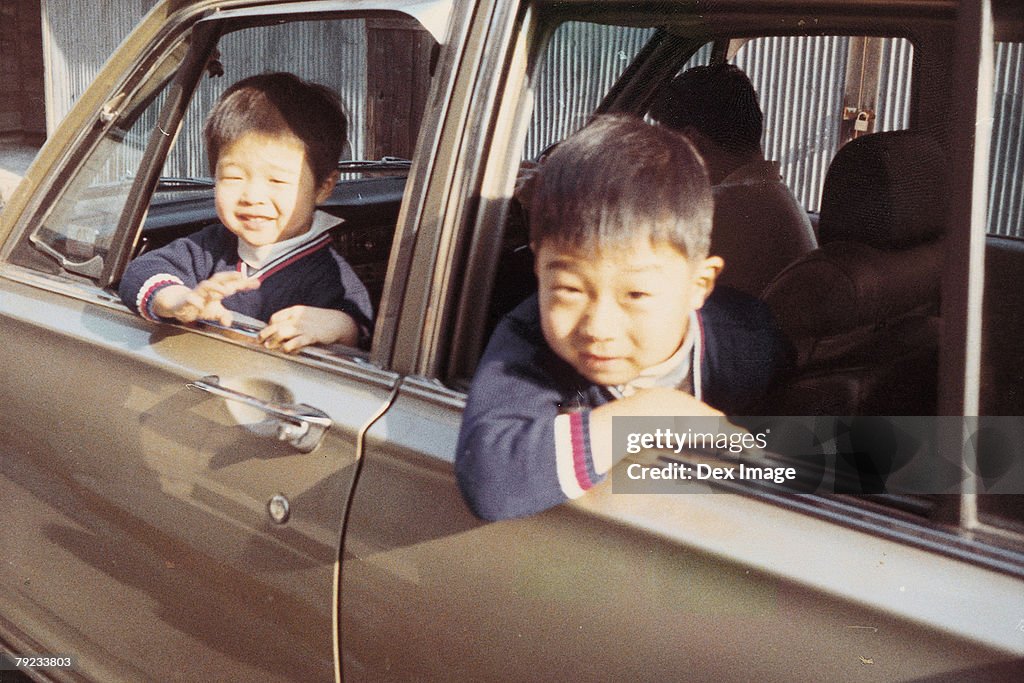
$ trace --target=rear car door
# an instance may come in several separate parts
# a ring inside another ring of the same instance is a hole
[[[73,658],[73,666],[44,672],[55,677],[85,675],[92,680],[331,680],[335,679],[337,576],[343,524],[356,473],[362,432],[389,406],[398,378],[378,361],[391,329],[382,326],[370,351],[341,347],[309,349],[293,356],[261,349],[249,329],[153,324],[129,312],[115,295],[118,275],[131,255],[213,219],[209,181],[165,176],[205,175],[202,156],[188,141],[218,91],[242,77],[273,68],[294,71],[344,91],[357,151],[370,148],[366,92],[368,47],[399,41],[426,49],[443,39],[449,3],[417,3],[412,13],[394,11],[409,3],[385,2],[273,3],[233,12],[169,3],[157,7],[123,46],[46,146],[2,218],[3,251],[0,266],[0,341],[3,345],[0,493],[9,513],[0,528],[0,643],[20,654],[59,654]],[[337,243],[379,301],[407,165],[405,171],[369,178],[346,176],[325,208],[347,219]],[[375,103],[378,117],[392,117],[384,92]],[[392,96],[393,107],[410,102],[412,90]],[[419,123],[414,105],[404,123]],[[429,87],[428,60],[421,90]]]
[[[523,153],[551,120],[570,120],[562,136],[584,125],[602,93],[579,109],[565,96],[569,90],[590,94],[601,69],[629,73],[638,92],[653,90],[652,73],[668,79],[681,64],[658,63],[662,48],[645,49],[645,39],[667,25],[667,41],[692,45],[750,35],[892,35],[913,37],[922,63],[920,101],[930,105],[944,96],[935,84],[954,78],[944,51],[954,38],[979,37],[967,11],[958,27],[956,3],[898,2],[889,10],[826,1],[721,4],[564,2],[477,3],[478,15],[458,59],[468,73],[456,82],[444,130],[451,156],[438,158],[431,188],[447,201],[423,223],[438,226],[434,242],[419,241],[413,263],[422,294],[407,298],[392,362],[404,375],[392,408],[369,428],[344,542],[340,619],[344,674],[353,678],[510,680],[516,679],[744,681],[843,680],[1016,680],[1024,658],[1021,538],[950,517],[940,505],[933,516],[870,499],[838,495],[780,495],[751,486],[681,484],[667,493],[617,491],[623,466],[583,497],[530,518],[486,523],[470,515],[451,473],[465,390],[492,316],[493,302],[512,284],[500,263],[522,244],[512,187]],[[957,98],[974,89],[978,54],[956,71]],[[963,354],[968,344],[962,335],[947,339],[951,355]],[[948,131],[951,139],[974,134],[964,123]],[[963,377],[937,378],[963,390]],[[969,495],[945,497],[955,506],[973,499]],[[643,101],[618,105],[642,113]],[[560,48],[548,48],[569,27]],[[949,318],[967,318],[963,307]],[[817,68],[809,54],[804,68]]]

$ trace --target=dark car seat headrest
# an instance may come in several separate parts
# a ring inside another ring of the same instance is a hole
[[[944,200],[946,169],[943,151],[931,138],[909,130],[867,135],[852,141],[838,152],[829,169],[823,191],[818,249],[788,265],[769,285],[762,296],[778,317],[781,326],[792,339],[818,339],[844,334],[859,328],[885,326],[901,316],[937,306],[943,259]]]
[[[942,234],[945,217],[945,171],[947,166],[943,149],[934,138],[915,131],[890,131],[863,136],[852,141],[839,150],[829,168],[824,183],[819,228],[819,245],[842,241],[863,243],[881,250],[899,250],[933,240]]]

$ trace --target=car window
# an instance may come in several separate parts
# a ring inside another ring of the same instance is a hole
[[[341,181],[320,209],[344,222],[331,230],[333,244],[366,287],[375,310],[380,302],[390,248],[428,92],[437,45],[430,33],[411,17],[394,13],[319,21],[225,23],[221,38],[183,39],[148,71],[141,84],[113,97],[103,112],[104,122],[110,124],[87,153],[25,245],[17,251],[18,262],[46,271],[85,277],[102,286],[115,286],[126,261],[218,221],[213,202],[213,183],[201,133],[207,113],[227,87],[244,77],[280,70],[326,86],[340,94],[348,120],[348,144],[341,155]],[[192,92],[181,67],[204,49],[212,49]],[[157,172],[151,167],[158,158],[165,159]],[[139,179],[148,172],[153,182]]]
[[[739,66],[753,81],[765,114],[764,147],[767,158],[780,162],[783,178],[807,212],[820,210],[823,182],[833,157],[850,142],[882,133],[900,133],[889,140],[923,140],[938,159],[949,139],[935,131],[949,124],[949,117],[916,106],[923,97],[934,103],[937,73],[949,68],[947,55],[921,51],[898,24],[888,24],[894,36],[858,35],[853,32],[799,36],[774,34],[735,41],[725,30],[716,41],[714,28],[658,25],[661,29],[645,28],[643,21],[634,16],[627,26],[582,22],[559,23],[545,43],[534,46],[527,82],[525,135],[509,156],[528,159],[585,124],[595,112],[611,110],[646,115],[657,85],[625,82],[636,72],[662,83],[691,66],[725,60]],[[997,48],[996,103],[991,203],[999,207],[1000,230],[1021,230],[1021,59],[1020,44],[1002,44]],[[885,406],[906,394],[909,415],[934,415],[940,379],[937,360],[941,324],[936,295],[901,319],[872,321],[870,329],[889,330],[900,344],[919,334],[898,352],[922,342],[913,359],[892,368],[894,374],[882,382]],[[529,217],[513,202],[496,270],[487,330],[536,287],[527,241]],[[1008,368],[990,364],[986,371],[993,377],[989,397],[1001,397],[1004,414],[1019,414],[1024,407],[1024,361],[1020,361],[1019,339],[1024,330],[1023,306],[986,315],[986,321],[1003,320],[1003,325],[986,322],[986,330],[1005,330],[985,343],[988,350],[995,340],[1004,347],[998,356]],[[870,502],[938,520],[948,513],[947,501],[937,495],[879,497]],[[910,274],[898,259],[934,274],[942,270],[942,242],[922,235],[922,261],[909,254],[895,254],[887,272]],[[847,378],[837,376],[832,387],[795,386],[804,399],[818,396],[802,406],[838,416],[826,401],[845,391]],[[836,360],[821,361],[822,377],[841,371],[851,347],[836,347]],[[942,162],[917,170],[929,188],[942,185]],[[624,40],[631,40],[633,60],[622,68],[610,58]],[[1000,290],[1004,300],[1021,271],[1010,269]],[[650,47],[653,57],[673,62],[669,67],[640,64]],[[565,109],[551,105],[557,90],[569,93]],[[664,30],[675,45],[653,45]],[[453,368],[473,368],[473,360],[455,359]],[[464,375],[448,380],[461,389],[468,379]],[[941,277],[937,276],[927,290],[937,295]],[[894,293],[877,311],[886,311],[897,297]],[[1010,260],[1024,265],[1024,248]],[[1003,497],[1005,510],[1014,499]],[[614,73],[626,75],[614,83]],[[863,342],[849,337],[853,347]],[[581,39],[595,35],[593,44]],[[901,413],[867,412],[876,415]]]
[[[342,180],[333,196],[326,202],[325,211],[346,219],[346,228],[336,233],[336,244],[368,289],[375,309],[379,303],[400,200],[416,142],[430,80],[430,64],[436,45],[428,32],[413,19],[396,17],[294,23],[255,27],[229,33],[218,42],[215,66],[201,81],[190,104],[177,143],[168,157],[161,176],[165,178],[207,179],[211,176],[201,133],[206,114],[226,88],[241,78],[262,72],[285,71],[328,86],[340,94],[349,121],[348,146],[342,153]],[[155,197],[159,202],[173,202],[180,187],[169,181]],[[156,235],[155,220],[150,221],[152,237],[140,249],[152,249],[167,240],[162,231]],[[401,46],[401,70],[391,60]]]
[[[128,85],[105,104],[101,116],[110,126],[96,142],[78,171],[67,182],[59,198],[29,237],[32,245],[70,273],[98,279],[102,273],[106,256],[133,184],[136,170],[142,161],[151,132],[158,127],[157,118],[166,98],[165,88],[185,59],[189,46],[187,37],[167,51],[147,72],[141,83],[133,88]]]

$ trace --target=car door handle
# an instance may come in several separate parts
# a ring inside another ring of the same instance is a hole
[[[263,412],[278,421],[277,428],[277,438],[287,442],[298,450],[305,453],[311,452],[318,446],[327,430],[333,423],[329,416],[319,409],[303,404],[286,404],[263,400],[221,385],[219,377],[215,375],[210,375],[186,384],[188,388],[200,390],[228,400],[240,402]]]

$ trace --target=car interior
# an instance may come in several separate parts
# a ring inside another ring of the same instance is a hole
[[[942,148],[926,135],[903,130],[860,135],[836,154],[825,177],[819,213],[812,214],[820,242],[779,245],[781,232],[754,228],[742,242],[712,234],[713,253],[728,252],[725,263],[758,264],[758,277],[723,279],[718,283],[762,296],[797,349],[795,370],[765,408],[767,415],[924,415],[935,414],[939,326],[938,307],[941,266],[942,177],[934,171],[943,168]],[[527,238],[528,215],[518,200],[513,200],[496,277],[488,317],[489,331],[502,315],[537,288]],[[716,205],[716,212],[742,211],[744,207]],[[747,215],[747,222],[757,223],[757,216]]]
[[[792,262],[769,285],[763,296],[797,350],[796,369],[771,406],[779,415],[932,415],[937,409],[936,379],[938,372],[939,317],[938,313],[942,258],[941,236],[944,208],[941,169],[946,167],[940,146],[927,136],[911,131],[892,131],[863,136],[847,144],[835,155],[825,180],[819,227],[819,248]]]

